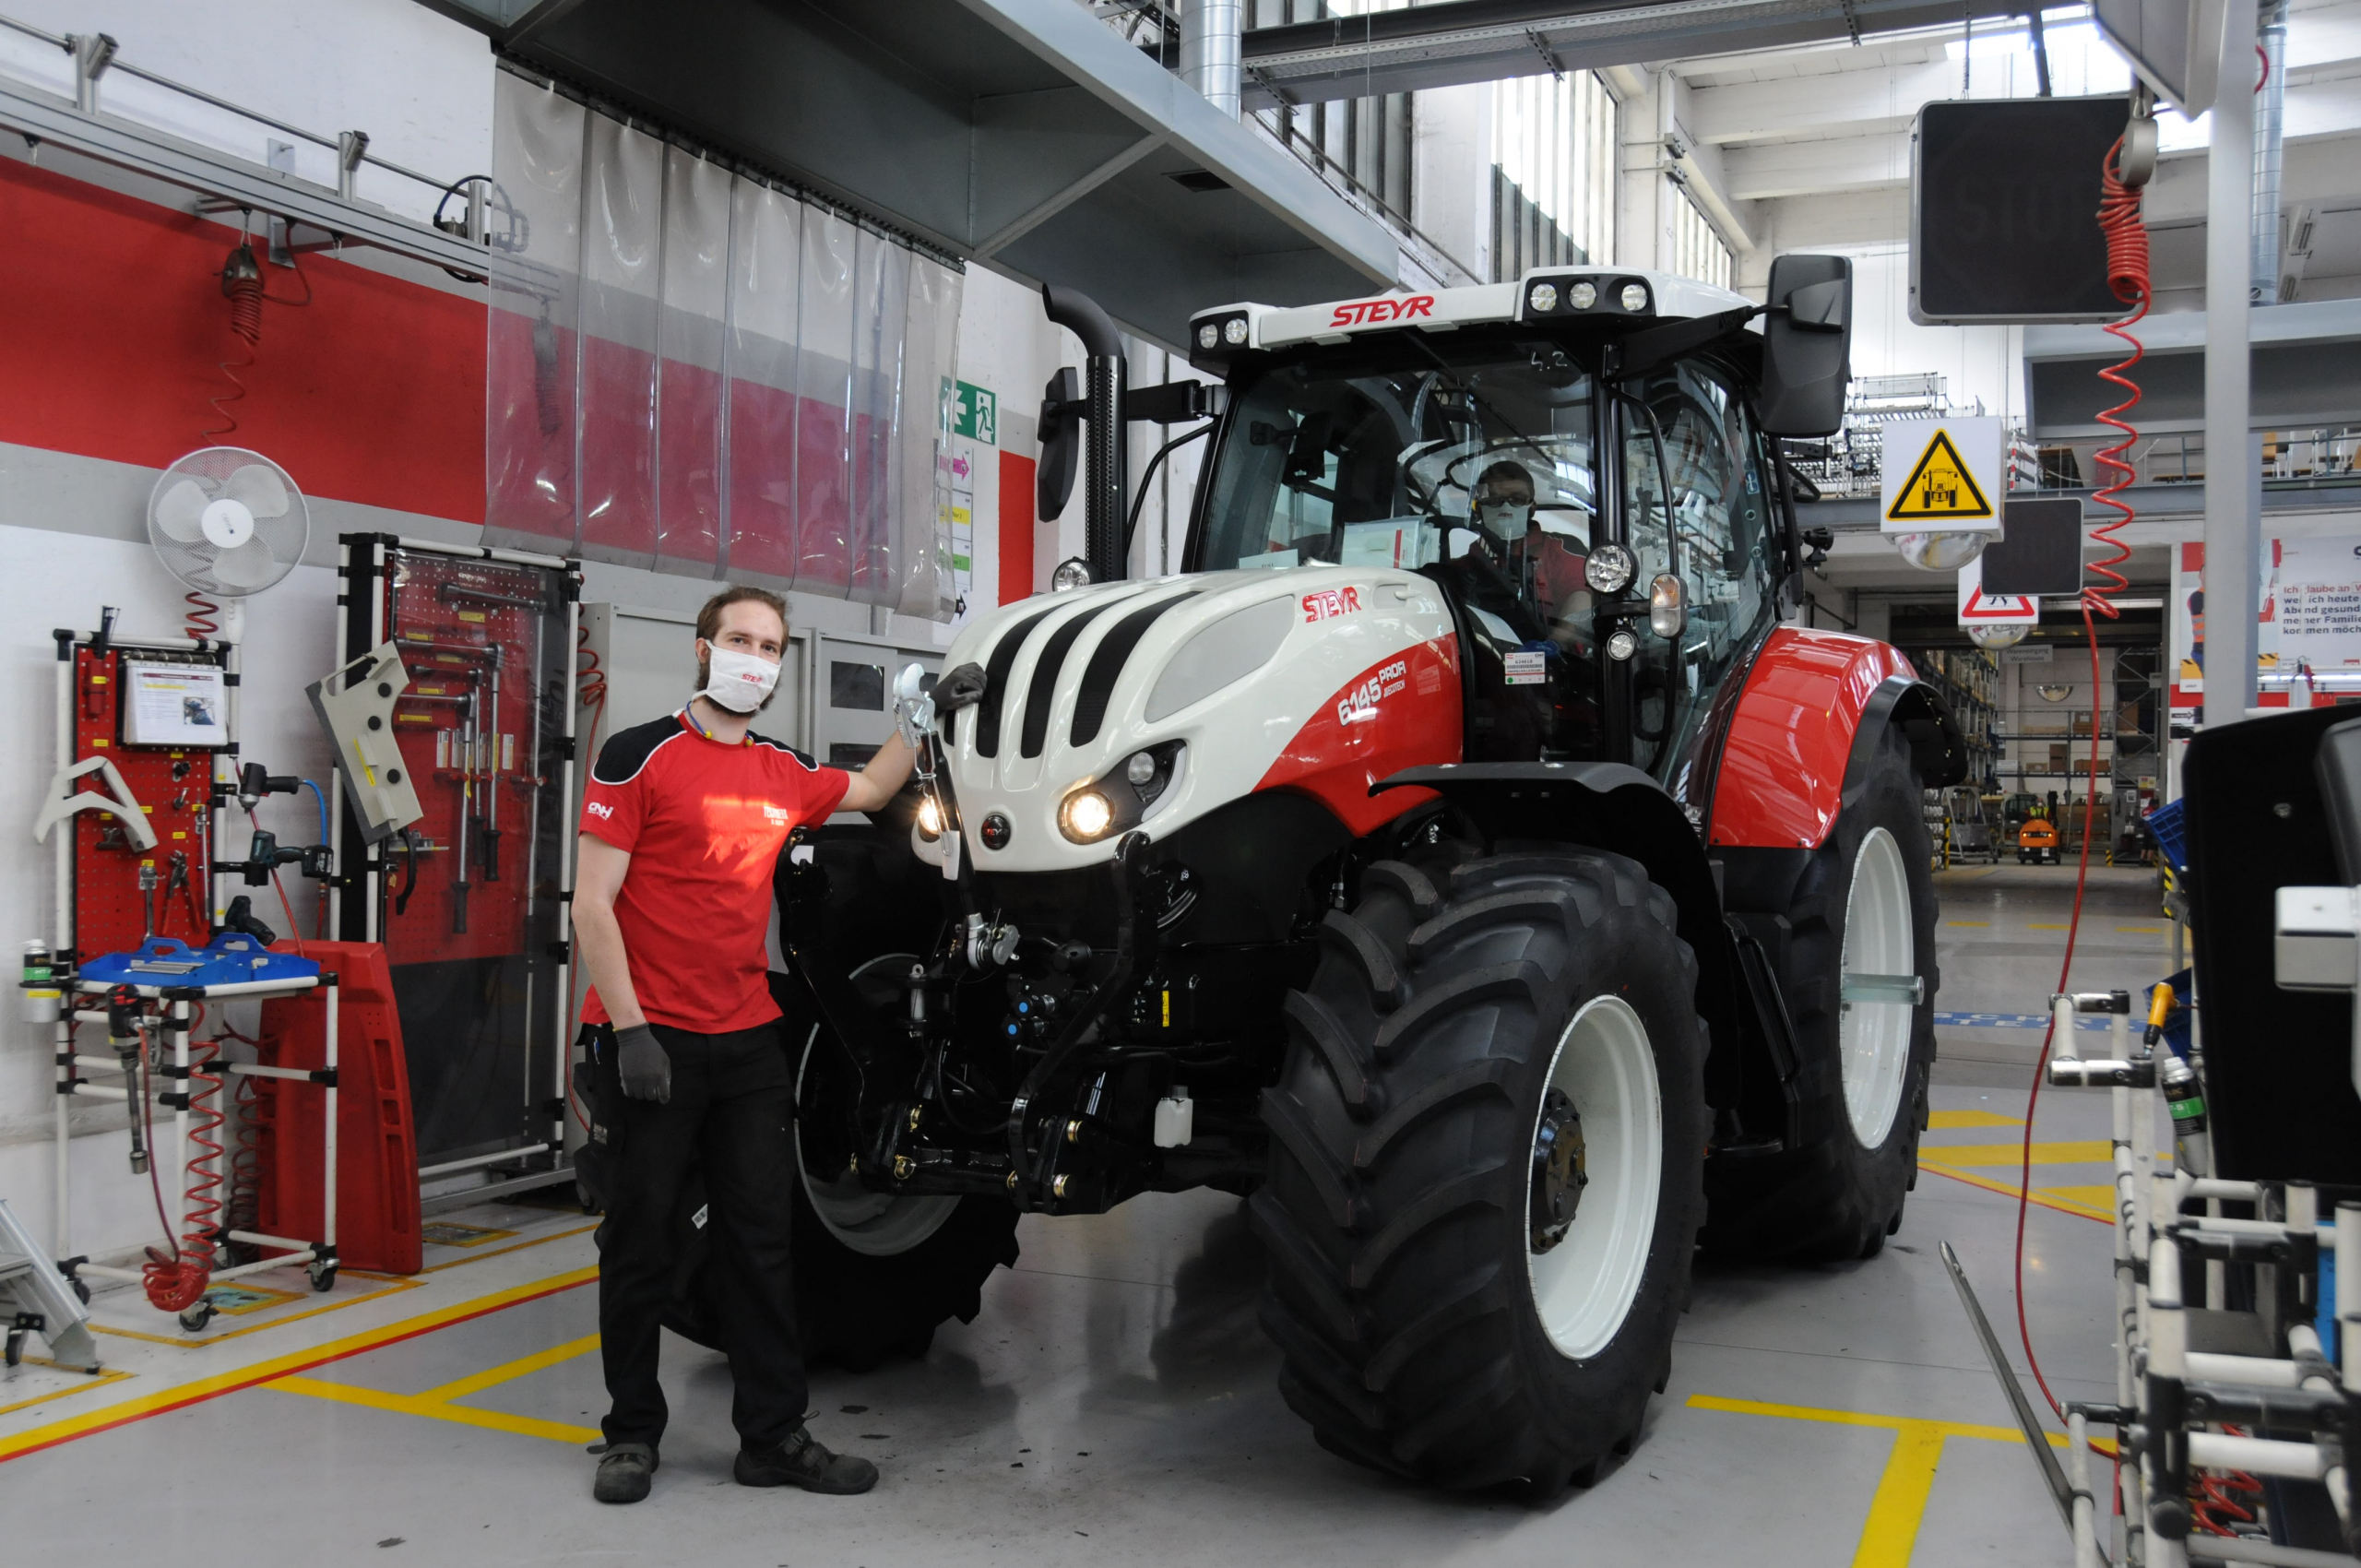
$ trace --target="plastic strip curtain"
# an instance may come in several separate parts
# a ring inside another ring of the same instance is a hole
[[[487,542],[845,599],[940,621],[953,614],[946,451],[962,280],[957,271],[868,226],[637,130],[505,70],[497,78],[493,199],[517,208],[517,249],[497,253],[488,335]]]

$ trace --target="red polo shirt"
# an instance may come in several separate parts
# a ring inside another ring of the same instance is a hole
[[[682,712],[618,732],[602,746],[587,785],[580,829],[633,856],[615,906],[635,991],[648,1020],[696,1033],[722,1033],[758,1027],[781,1016],[767,985],[765,944],[777,858],[789,832],[800,824],[825,822],[848,789],[849,776],[757,734],[735,745],[706,738]],[[591,1024],[610,1021],[594,988],[583,1016]]]

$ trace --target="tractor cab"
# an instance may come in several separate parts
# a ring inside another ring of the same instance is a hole
[[[1686,805],[1709,774],[1699,754],[1714,701],[1777,622],[1779,593],[1797,560],[1774,445],[1762,422],[1766,342],[1742,296],[1665,275],[1603,270],[1532,274],[1522,282],[1289,310],[1229,305],[1193,319],[1192,362],[1225,375],[1229,392],[1191,536],[1186,568],[1201,572],[1335,566],[1412,570],[1439,583],[1453,614],[1462,657],[1465,761],[1617,761],[1648,770]]]

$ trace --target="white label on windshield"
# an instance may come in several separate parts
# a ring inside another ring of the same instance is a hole
[[[1292,568],[1301,564],[1299,552],[1292,549],[1282,549],[1241,557],[1239,562],[1240,569]]]
[[[1340,564],[1413,568],[1425,564],[1425,524],[1418,518],[1347,525],[1344,531]]]
[[[1504,655],[1505,683],[1513,685],[1544,683],[1546,677],[1546,655],[1541,651],[1510,651]]]

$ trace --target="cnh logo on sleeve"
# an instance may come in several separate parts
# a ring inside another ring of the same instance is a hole
[[[613,808],[610,803],[593,802],[586,803],[586,812],[603,820],[611,820],[613,814]]]

